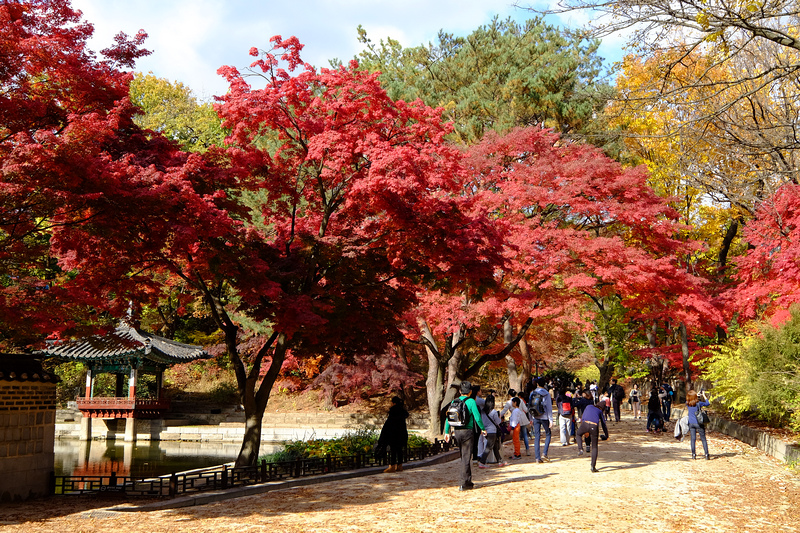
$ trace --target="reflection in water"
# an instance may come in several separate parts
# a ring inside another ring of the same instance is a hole
[[[109,475],[113,472],[120,476],[144,477],[155,476],[218,465],[234,461],[241,447],[239,444],[196,442],[152,441],[126,442],[110,440],[81,441],[68,439],[56,439],[55,444],[55,475]],[[280,445],[261,444],[261,455],[275,452],[280,449]]]

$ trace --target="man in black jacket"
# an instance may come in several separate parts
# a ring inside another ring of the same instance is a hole
[[[617,379],[612,379],[612,383],[609,389],[609,394],[611,398],[613,411],[614,411],[615,422],[619,422],[621,417],[621,404],[625,397],[625,392],[622,386],[617,384]]]

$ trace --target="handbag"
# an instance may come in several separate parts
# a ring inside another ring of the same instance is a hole
[[[711,421],[707,413],[700,407],[697,408],[696,417],[699,426],[703,427]]]

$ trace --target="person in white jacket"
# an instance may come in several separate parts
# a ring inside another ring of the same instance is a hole
[[[513,389],[509,389],[509,398],[498,415],[502,418],[505,414],[505,413],[513,410],[512,399],[516,396],[520,401],[520,408],[523,412],[526,418],[521,423],[520,435],[524,444],[526,451],[526,455],[530,456],[530,449],[529,438],[531,427],[531,416],[525,400],[518,396],[516,391]]]

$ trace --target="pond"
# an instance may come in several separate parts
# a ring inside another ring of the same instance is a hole
[[[120,476],[145,477],[156,476],[218,465],[234,461],[242,444],[226,443],[159,441],[139,441],[134,443],[111,440],[82,441],[70,439],[56,439],[55,444],[55,475],[109,475],[113,472]],[[260,450],[261,455],[279,451],[283,446],[262,443]]]

